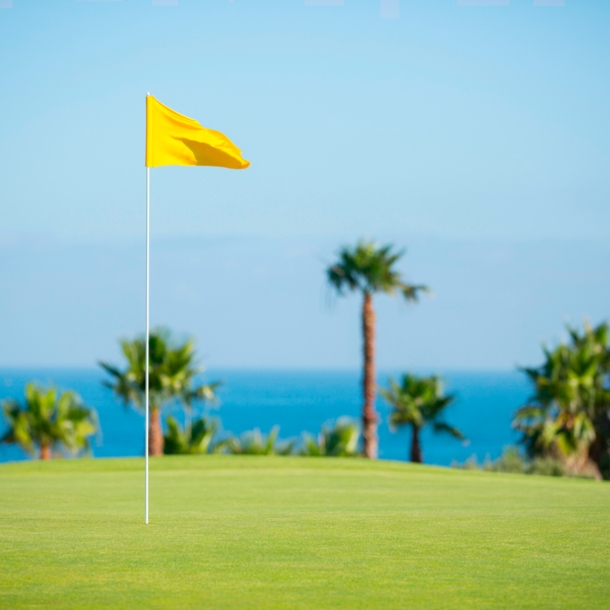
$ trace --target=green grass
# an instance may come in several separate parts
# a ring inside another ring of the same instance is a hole
[[[462,471],[351,459],[289,458],[212,456],[163,458],[151,461],[151,525],[142,525],[143,460],[71,460],[0,465],[0,607],[5,608],[351,608],[601,608],[610,606],[610,485],[594,481]]]

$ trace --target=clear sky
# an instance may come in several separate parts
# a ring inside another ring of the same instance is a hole
[[[152,171],[152,231],[155,245],[196,238],[201,249],[209,239],[242,239],[235,251],[247,256],[251,237],[274,241],[278,253],[292,240],[302,240],[318,269],[305,277],[318,305],[323,283],[321,257],[330,257],[333,243],[399,236],[400,245],[414,245],[410,277],[435,284],[437,308],[405,353],[411,335],[380,331],[397,345],[381,359],[390,367],[406,363],[445,366],[511,366],[538,353],[538,340],[558,334],[564,316],[604,318],[610,290],[599,286],[609,263],[602,258],[584,273],[574,269],[566,280],[570,248],[577,248],[583,268],[610,234],[610,0],[565,0],[565,6],[540,7],[531,0],[511,0],[510,6],[460,6],[456,0],[400,0],[400,18],[380,19],[380,0],[345,0],[344,6],[307,6],[304,1],[179,0],[178,6],[153,6],[152,0],[81,2],[74,0],[12,0],[12,8],[0,8],[0,282],[4,295],[1,364],[90,364],[116,336],[140,330],[140,296],[125,301],[101,255],[69,250],[82,259],[82,274],[69,272],[61,248],[114,244],[115,252],[136,252],[144,237],[144,96],[149,91],[167,105],[229,135],[253,164],[244,172],[205,168],[160,168]],[[266,348],[269,356],[258,361],[259,331],[250,325],[239,328],[241,351],[231,356],[227,343],[240,310],[221,306],[236,281],[230,274],[216,274],[214,320],[198,322],[194,310],[184,319],[177,298],[152,311],[154,319],[206,337],[206,328],[215,327],[204,352],[224,365],[353,366],[358,362],[356,309],[343,334],[321,334],[316,349],[302,347],[328,313],[325,309],[293,342],[280,332]],[[290,327],[297,282],[286,279],[245,306],[273,332],[273,323]],[[473,286],[456,282],[455,260],[471,265],[464,277],[489,279],[478,291],[496,290],[492,262],[497,250],[509,253],[502,271],[520,302],[472,299]],[[62,289],[83,276],[117,291],[102,312],[85,299],[79,309],[62,308]],[[59,245],[40,268],[57,277],[36,310],[40,279],[21,254],[40,237]],[[468,333],[482,321],[497,332],[477,342]],[[44,322],[58,330],[43,347],[35,343]],[[129,261],[131,281],[139,288],[141,261]],[[269,261],[265,246],[253,246],[253,259]],[[199,274],[201,253],[184,246]],[[479,255],[448,260],[471,245]],[[440,347],[446,339],[459,348],[447,356]],[[57,348],[68,327],[77,334]],[[462,302],[458,319],[451,302]],[[538,285],[541,299],[528,291]],[[330,344],[347,348],[335,354]],[[439,351],[430,350],[430,335]],[[284,302],[282,312],[270,305]]]
[[[446,0],[401,0],[399,19],[380,19],[380,0],[345,0],[344,6],[306,6],[304,1],[180,0],[178,6],[152,6],[152,1],[80,2],[73,0],[13,0],[13,9],[0,10],[0,48],[2,83],[0,90],[0,191],[2,232],[38,232],[85,238],[139,237],[142,229],[144,96],[148,90],[169,106],[229,135],[253,163],[248,171],[160,169],[153,172],[153,233],[158,235],[250,233],[284,236],[303,234],[359,234],[390,230],[458,237],[610,237],[610,2],[606,0],[566,0],[564,7],[535,7],[532,0],[512,0],[509,6],[473,7]]]

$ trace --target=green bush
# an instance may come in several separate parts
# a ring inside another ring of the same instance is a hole
[[[563,465],[561,461],[551,457],[538,457],[532,460],[528,459],[519,449],[518,447],[508,446],[504,450],[501,456],[495,460],[485,459],[484,463],[479,463],[475,455],[471,457],[463,463],[453,462],[451,467],[467,470],[480,470],[490,472],[497,472],[523,474],[529,474],[547,476],[583,476],[569,473]]]
[[[296,440],[280,441],[278,438],[279,430],[279,426],[274,426],[271,430],[268,435],[263,435],[258,428],[244,433],[238,438],[233,437],[227,440],[226,447],[229,453],[239,455],[289,455],[293,453],[295,448]]]
[[[226,443],[222,441],[218,442],[215,439],[219,426],[218,422],[214,419],[204,417],[193,421],[191,425],[187,425],[183,431],[177,421],[169,415],[166,419],[167,427],[167,432],[164,437],[164,453],[167,455],[186,455],[212,453],[219,453],[224,447]]]
[[[357,455],[357,451],[360,435],[359,424],[352,419],[344,416],[339,418],[333,426],[328,425],[323,425],[317,439],[306,433],[303,436],[303,444],[300,451],[301,456],[352,457]]]

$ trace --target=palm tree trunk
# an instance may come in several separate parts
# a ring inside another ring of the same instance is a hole
[[[410,457],[410,461],[416,463],[423,463],[420,441],[420,428],[412,425],[412,439]]]
[[[150,412],[149,435],[149,456],[162,456],[163,452],[164,440],[161,426],[160,409],[156,408],[151,408]]]
[[[363,348],[364,363],[363,368],[363,395],[364,401],[362,418],[363,422],[364,456],[371,459],[377,458],[378,452],[377,425],[377,417],[375,409],[375,399],[376,393],[374,351],[375,345],[375,316],[371,294],[365,291],[362,312]]]
[[[51,447],[49,443],[47,442],[42,442],[40,446],[40,459],[43,460],[50,460],[51,458]]]

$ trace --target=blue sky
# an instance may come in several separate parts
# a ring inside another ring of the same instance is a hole
[[[0,144],[2,230],[100,239],[141,236],[142,212],[144,95],[149,90],[168,105],[232,136],[253,164],[248,171],[160,169],[153,172],[153,232],[157,235],[251,233],[279,236],[306,234],[357,234],[400,229],[406,232],[472,238],[607,237],[610,233],[610,2],[567,0],[564,7],[538,7],[515,0],[507,7],[464,7],[455,2],[402,0],[399,20],[380,20],[378,1],[346,1],[344,6],[305,6],[304,2],[200,2],[181,0],[179,6],[153,6],[151,1],[94,2],[14,0],[12,9],[0,10],[0,54],[2,61]]]
[[[365,236],[413,244],[414,280],[430,281],[420,273],[434,264],[437,299],[447,298],[444,323],[451,319],[451,299],[467,299],[472,287],[454,284],[455,274],[428,245],[435,242],[447,256],[470,243],[487,271],[490,248],[509,248],[509,277],[527,278],[513,287],[524,299],[522,318],[497,331],[506,343],[483,345],[469,339],[467,331],[482,321],[510,320],[514,312],[506,302],[482,301],[463,311],[464,328],[443,327],[443,336],[466,347],[449,358],[442,353],[440,332],[430,317],[430,333],[438,338],[439,351],[426,354],[425,366],[507,366],[537,353],[540,338],[558,336],[563,318],[604,317],[603,302],[610,303],[610,288],[600,292],[599,281],[608,267],[597,260],[577,288],[563,274],[570,249],[595,248],[610,236],[610,1],[566,1],[563,7],[537,7],[530,1],[512,0],[509,7],[466,7],[450,1],[400,0],[400,19],[380,19],[380,1],[345,1],[344,6],[306,6],[302,0],[264,3],[180,0],[178,6],[154,6],[148,1],[97,2],[13,0],[12,9],[0,9],[0,109],[0,232],[3,266],[0,283],[21,300],[34,300],[37,289],[18,249],[42,239],[56,245],[57,279],[47,287],[54,310],[31,310],[9,295],[10,327],[2,336],[6,350],[1,362],[9,365],[16,348],[25,350],[15,361],[24,364],[90,363],[108,336],[137,332],[140,309],[134,296],[132,317],[109,316],[102,335],[86,305],[68,316],[61,304],[62,287],[73,278],[60,263],[62,248],[103,244],[125,253],[142,242],[144,225],[144,96],[148,90],[171,107],[231,136],[253,165],[243,172],[204,168],[159,168],[152,171],[152,242],[242,237],[238,251],[247,254],[249,239],[304,240],[314,261],[333,255],[331,246]],[[331,340],[351,348],[326,359],[278,335],[263,363],[270,366],[356,365],[357,322]],[[49,345],[42,351],[22,340],[44,319],[61,330],[73,324],[85,332],[58,349]],[[220,336],[203,350],[211,356],[222,352],[222,364],[256,365],[257,330],[242,328],[238,339],[248,348],[232,358]],[[205,339],[205,324],[181,318],[178,301],[164,305],[164,319],[184,332],[196,328]],[[414,363],[428,344],[425,332],[404,355],[398,343],[386,364]],[[112,270],[83,255],[84,273],[112,286]],[[540,269],[542,285],[552,280],[553,303],[527,296],[537,282],[531,269]],[[286,281],[280,298],[271,291],[255,305],[264,313],[274,298],[288,304],[296,283]],[[239,313],[219,306],[212,324],[229,330]],[[232,277],[216,277],[215,294],[231,293]],[[324,277],[311,274],[309,289],[319,295]],[[523,255],[532,248],[542,256],[540,266]],[[292,317],[289,306],[281,315],[287,328]]]

